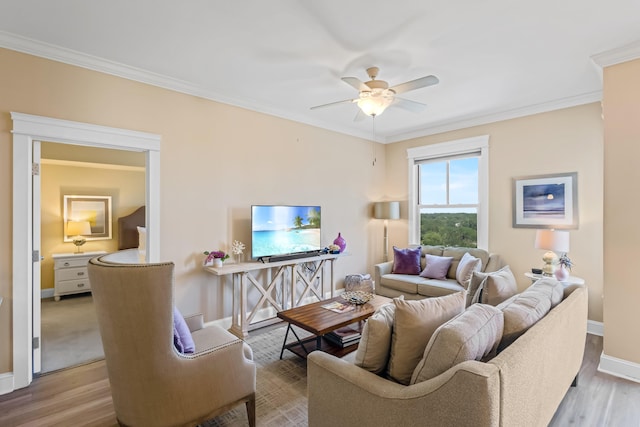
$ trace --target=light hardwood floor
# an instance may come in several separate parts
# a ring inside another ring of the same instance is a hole
[[[36,378],[31,386],[0,397],[0,426],[113,426],[117,425],[111,398],[104,360],[82,366],[56,372]],[[602,337],[588,335],[584,361],[579,377],[578,386],[569,390],[550,425],[557,426],[640,427],[640,384],[597,372],[598,360],[602,351]]]

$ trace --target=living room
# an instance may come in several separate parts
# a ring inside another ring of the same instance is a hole
[[[250,241],[250,205],[268,203],[323,205],[323,242],[329,244],[339,232],[346,238],[350,255],[336,262],[336,278],[352,273],[372,272],[372,266],[382,259],[382,223],[371,217],[371,203],[382,200],[402,200],[402,220],[389,222],[389,243],[401,247],[408,245],[407,213],[408,188],[407,149],[482,135],[490,136],[489,251],[501,254],[515,273],[521,290],[530,283],[523,273],[541,264],[541,251],[534,248],[535,230],[512,228],[512,178],[564,172],[578,172],[579,229],[571,230],[571,259],[576,263],[572,273],[585,279],[589,290],[589,319],[592,332],[604,334],[604,354],[621,363],[615,366],[620,376],[640,378],[640,353],[626,331],[640,319],[633,303],[640,297],[634,278],[635,241],[640,229],[622,215],[635,210],[637,202],[628,196],[639,172],[631,160],[640,149],[632,144],[640,132],[637,120],[640,91],[640,63],[631,56],[621,63],[604,61],[602,98],[605,106],[593,101],[565,108],[531,109],[513,117],[384,144],[255,111],[210,100],[5,48],[0,49],[0,113],[3,119],[0,134],[0,157],[5,178],[0,182],[0,196],[6,209],[0,211],[0,233],[6,254],[12,253],[12,134],[11,111],[152,133],[161,135],[160,174],[160,259],[176,263],[176,303],[183,313],[202,312],[208,322],[231,316],[229,297],[232,284],[202,271],[203,250],[229,249],[233,240]],[[12,256],[0,261],[2,276],[0,288],[0,375],[12,375],[14,364]],[[88,242],[83,250],[97,250],[98,243]]]

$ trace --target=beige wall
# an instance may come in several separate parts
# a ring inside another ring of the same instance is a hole
[[[145,170],[132,171],[118,169],[116,165],[111,168],[78,167],[49,164],[45,161],[41,168],[41,255],[45,258],[41,263],[41,288],[45,289],[54,287],[54,278],[52,254],[75,252],[76,248],[72,242],[63,242],[63,195],[70,195],[112,196],[112,239],[89,241],[80,249],[84,252],[104,250],[110,252],[117,251],[118,233],[117,218],[129,214],[145,203]],[[60,144],[56,144],[73,151],[77,147]]]
[[[630,188],[640,182],[640,170],[637,159],[640,154],[640,59],[605,68],[604,73],[604,93],[603,100],[605,120],[604,136],[605,144],[604,156],[605,186],[605,233],[604,246],[605,254],[604,269],[606,281],[604,305],[605,332],[604,341],[604,353],[609,356],[638,364],[640,360],[640,348],[638,344],[636,328],[640,323],[640,311],[637,306],[640,299],[640,287],[636,270],[640,238],[640,226],[635,216],[640,210],[640,199],[637,191]]]
[[[372,264],[382,257],[382,222],[370,219],[370,202],[381,199],[385,168],[384,151],[378,147],[378,163],[373,167],[371,142],[237,108],[0,48],[0,204],[0,243],[4,256],[0,258],[0,294],[6,298],[0,309],[0,373],[11,371],[11,288],[12,243],[11,201],[12,188],[11,111],[154,133],[162,136],[160,173],[161,189],[161,259],[174,261],[176,265],[176,303],[184,313],[202,311],[208,321],[230,315],[229,299],[230,284],[202,271],[203,250],[226,249],[235,238],[249,244],[250,205],[262,203],[316,204],[322,205],[322,241],[327,245],[341,232],[347,242],[347,250],[351,255],[340,259],[336,264],[336,278],[342,278],[345,274],[369,272]]]
[[[569,172],[578,171],[579,229],[570,231],[571,244],[570,257],[574,262],[573,274],[585,279],[589,289],[589,320],[602,321],[603,269],[602,261],[603,251],[603,146],[601,109],[599,103],[582,106],[519,118],[392,144],[386,147],[387,171],[387,187],[390,194],[400,200],[407,200],[407,148],[443,142],[480,135],[489,135],[489,186],[489,250],[500,254],[511,267],[521,290],[531,283],[522,275],[533,267],[541,267],[543,251],[534,249],[535,229],[512,228],[512,177]],[[405,221],[390,224],[389,245],[407,245],[408,234]],[[402,214],[406,219],[406,208]]]

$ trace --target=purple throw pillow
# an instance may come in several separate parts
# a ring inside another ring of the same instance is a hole
[[[173,312],[173,319],[174,345],[179,352],[186,354],[195,352],[195,345],[190,331],[183,316],[175,306]]]
[[[421,247],[414,248],[400,249],[394,246],[393,248],[394,252],[394,257],[393,274],[404,274],[419,275],[421,271],[420,259],[421,253]]]
[[[445,279],[452,262],[453,257],[445,257],[426,254],[426,267],[420,274],[421,277],[437,279]]]

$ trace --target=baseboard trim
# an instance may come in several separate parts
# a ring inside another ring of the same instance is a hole
[[[588,319],[587,324],[587,333],[594,335],[600,336],[604,336],[604,327],[602,322],[593,321]]]
[[[608,374],[635,382],[640,383],[640,364],[631,362],[606,355],[603,350],[600,358],[600,362],[597,369],[600,372]]]
[[[14,391],[14,377],[13,372],[6,372],[8,373],[4,373],[0,374],[0,395],[6,394],[10,393]]]
[[[46,289],[41,289],[41,299],[52,298],[53,298],[54,294],[54,288],[44,288]]]

